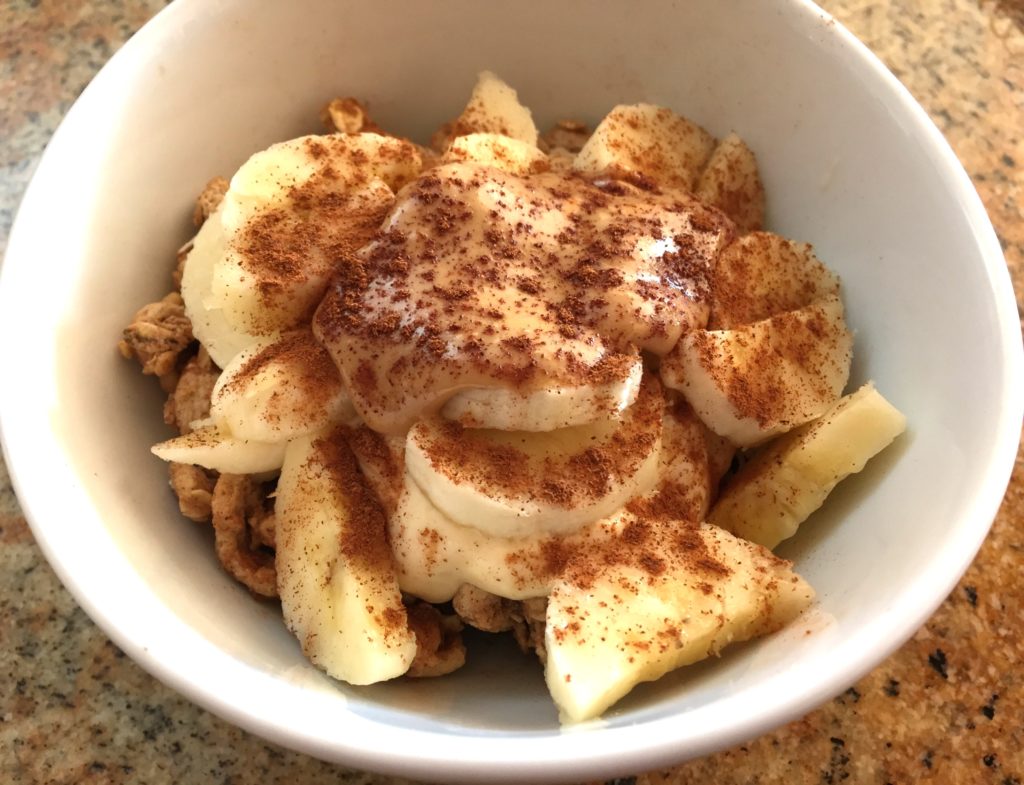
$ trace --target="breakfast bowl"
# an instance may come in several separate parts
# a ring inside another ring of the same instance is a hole
[[[649,2],[642,9],[576,0],[512,7],[459,1],[436,5],[306,0],[285,4],[177,0],[127,43],[85,91],[54,136],[19,210],[0,280],[0,334],[7,366],[19,379],[0,388],[0,424],[14,485],[42,550],[77,601],[129,656],[165,683],[227,720],[279,744],[350,766],[434,780],[566,781],[631,773],[696,757],[744,741],[801,715],[848,687],[909,637],[947,595],[982,543],[1006,486],[1019,437],[1024,391],[1017,311],[998,242],[966,173],[922,109],[874,57],[826,14],[807,2]],[[467,667],[445,678],[351,687],[332,680],[307,662],[274,604],[259,601],[224,573],[214,554],[209,531],[182,519],[151,446],[169,435],[160,420],[161,391],[116,354],[115,344],[137,307],[163,296],[176,251],[190,236],[191,201],[212,175],[230,175],[252,152],[317,129],[319,107],[335,96],[360,96],[382,126],[421,141],[459,110],[481,69],[491,69],[515,86],[542,128],[566,116],[594,124],[615,104],[644,101],[671,107],[721,137],[736,130],[756,153],[768,198],[767,226],[780,234],[808,242],[839,276],[855,346],[850,390],[871,379],[907,417],[908,429],[896,444],[836,491],[821,510],[780,551],[817,591],[815,607],[784,630],[638,688],[600,720],[561,726],[536,662],[486,635],[471,639]]]

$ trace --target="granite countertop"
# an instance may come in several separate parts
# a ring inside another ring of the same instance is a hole
[[[615,783],[861,783],[1024,783],[1024,456],[1018,454],[1012,481],[990,535],[966,576],[930,621],[906,645],[855,686],[802,719],[740,747],[669,770],[622,778]],[[199,709],[149,676],[123,655],[73,602],[43,558],[21,514],[5,469],[0,462],[0,783],[261,783],[398,783],[402,780],[339,768],[267,743]],[[1019,309],[1024,301],[1024,9],[1019,0],[828,0],[822,4],[876,52],[928,110],[964,164],[994,221],[1014,281]],[[69,105],[111,53],[164,4],[163,0],[6,0],[0,11],[0,247],[4,250],[13,212],[39,154]]]

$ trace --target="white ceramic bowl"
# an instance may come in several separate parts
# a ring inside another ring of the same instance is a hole
[[[652,0],[639,7],[610,0],[518,3],[297,0],[290,3],[177,0],[125,46],[87,89],[53,138],[20,210],[2,274],[0,324],[6,374],[0,389],[3,434],[16,487],[40,544],[77,601],[134,660],[196,702],[259,735],[329,760],[432,779],[571,780],[633,772],[701,755],[757,735],[828,700],[884,658],[924,622],[966,568],[990,525],[1008,479],[1022,418],[1021,349],[1015,305],[998,243],[974,189],[940,134],[894,77],[841,27],[806,1]],[[600,721],[561,730],[536,665],[511,650],[480,645],[468,668],[449,678],[352,688],[332,682],[306,663],[273,607],[258,603],[219,569],[207,532],[180,517],[149,445],[164,436],[157,385],[118,357],[113,345],[136,307],[164,293],[174,250],[188,237],[191,200],[209,176],[230,173],[254,150],[316,128],[318,108],[335,94],[363,96],[383,125],[421,138],[461,107],[479,69],[487,67],[509,80],[543,125],[564,115],[594,121],[615,103],[643,100],[667,104],[721,135],[735,128],[757,152],[769,195],[769,225],[783,234],[810,242],[842,277],[850,321],[857,332],[854,383],[871,378],[910,418],[910,431],[896,446],[840,490],[784,551],[818,590],[821,609],[798,627],[639,689]]]

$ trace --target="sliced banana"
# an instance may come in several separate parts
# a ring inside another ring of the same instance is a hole
[[[393,201],[395,191],[418,174],[422,162],[415,146],[404,140],[372,134],[305,136],[275,145],[251,157],[236,173],[218,210],[202,225],[186,261],[182,281],[182,294],[194,333],[220,367],[226,366],[237,352],[263,338],[308,322],[335,268],[373,236]]]
[[[604,418],[615,417],[634,404],[639,393],[643,370],[642,359],[638,355],[632,364],[627,367],[621,377],[608,382],[578,385],[567,385],[535,390],[517,390],[498,387],[469,389],[455,394],[442,408],[441,415],[466,427],[543,432],[591,423]]]
[[[725,489],[710,514],[709,522],[748,540],[770,548],[795,534],[800,524],[819,508],[837,484],[851,474],[861,471],[869,460],[892,442],[906,427],[906,418],[869,383],[839,401],[819,418],[784,436],[766,447],[745,464]]]
[[[233,327],[226,319],[222,308],[217,307],[217,302],[211,293],[215,265],[228,254],[228,238],[221,224],[220,207],[204,223],[192,242],[185,263],[181,281],[181,290],[186,312],[192,326],[193,333],[219,367],[225,367],[237,353],[259,340],[260,336]]]
[[[359,247],[371,237],[393,202],[393,193],[385,183],[376,181],[346,195],[335,216],[320,215],[319,205],[329,203],[327,195],[315,197],[309,208],[296,209],[290,204],[260,213],[235,231],[236,237],[223,258],[214,266],[211,284],[211,297],[221,310],[226,321],[236,330],[263,336],[298,327],[310,320],[337,265],[349,262],[344,255]],[[361,138],[357,135],[332,137],[339,139]]]
[[[562,555],[577,547],[596,547],[612,533],[611,524],[600,520],[568,537],[532,536],[517,538],[494,537],[475,528],[456,523],[438,509],[404,468],[405,441],[397,437],[384,436],[364,427],[348,429],[347,439],[370,486],[374,489],[388,515],[389,539],[394,554],[400,587],[405,592],[433,603],[448,602],[463,584],[470,583],[489,593],[515,600],[545,596],[560,569]]]
[[[496,134],[518,140],[533,147],[537,146],[538,132],[532,118],[532,113],[519,102],[517,92],[491,71],[482,71],[479,76],[468,103],[460,116],[454,121],[443,127],[435,137],[434,144],[439,150],[446,150],[453,139],[469,134],[480,133]]]
[[[700,200],[721,210],[733,220],[742,233],[761,229],[764,224],[765,194],[754,154],[738,135],[730,133],[716,147],[698,181],[695,193]]]
[[[563,568],[567,556],[573,552],[598,553],[609,539],[619,535],[620,512],[589,524],[568,535],[545,535],[539,532],[521,537],[498,537],[456,522],[439,510],[404,467],[405,440],[381,435],[364,426],[350,429],[347,438],[371,487],[381,500],[389,519],[389,535],[396,561],[402,590],[431,602],[448,602],[463,583],[470,583],[491,594],[515,600],[545,596]],[[678,412],[665,415],[666,437],[678,446],[684,442],[698,454],[673,458],[662,453],[660,460],[660,488],[674,487],[661,498],[656,492],[647,497],[653,501],[634,500],[627,505],[632,514],[674,519],[684,516],[673,502],[679,500],[678,484],[693,482],[701,485],[693,491],[696,504],[707,505],[708,471],[717,480],[723,459],[720,440],[708,436],[706,430],[690,415]],[[689,490],[682,491],[682,498],[689,499]]]
[[[310,330],[307,328],[287,333],[272,341],[262,340],[239,353],[223,371],[212,392],[210,416],[225,426],[237,438],[269,442],[285,441],[300,435],[314,432],[354,417],[355,412],[330,355],[314,338]]]
[[[337,202],[344,195],[379,181],[395,192],[418,175],[423,167],[415,144],[401,138],[373,133],[355,134],[309,135],[278,143],[250,157],[231,179],[225,206],[225,225],[235,229],[254,212],[261,212],[287,198],[292,200],[294,208],[300,211],[317,208],[312,202],[316,196]],[[311,184],[316,187],[302,190]]]
[[[591,179],[606,178],[631,180],[641,184],[692,191],[715,146],[715,139],[705,130],[665,108],[647,104],[616,106],[601,122],[578,154],[573,165],[574,170]]]
[[[650,376],[642,386],[636,403],[616,418],[603,418],[591,424],[540,433],[470,429],[435,418],[421,421],[409,431],[405,456],[408,472],[436,507],[455,522],[498,537],[515,538],[532,535],[568,533],[614,512],[634,496],[648,492],[657,483],[664,403],[659,382]]]
[[[469,162],[482,164],[514,174],[528,174],[532,172],[545,171],[549,168],[548,157],[534,145],[506,136],[490,133],[473,133],[455,138],[442,159],[442,163],[459,162]]]
[[[619,554],[618,562],[607,563],[585,556],[567,569],[566,576],[554,584],[548,601],[545,632],[546,682],[564,721],[576,722],[599,716],[640,682],[655,680],[672,670],[714,655],[730,643],[777,631],[801,613],[813,599],[813,589],[793,571],[791,564],[773,556],[770,552],[710,525],[623,518],[619,538],[610,551]]]
[[[839,280],[815,255],[810,244],[793,242],[770,232],[753,232],[734,241],[725,248],[719,257],[713,276],[709,330],[726,330],[759,321],[784,312],[802,308],[822,298],[839,296]]]
[[[228,474],[255,474],[273,471],[280,468],[284,458],[286,443],[282,441],[266,442],[235,437],[226,428],[213,424],[206,424],[189,433],[154,445],[151,450],[157,457],[169,462],[196,465]]]
[[[388,544],[384,512],[365,485],[354,458],[341,433],[325,437],[303,436],[290,444],[277,488],[276,513],[276,568],[284,621],[299,641],[306,657],[333,677],[359,686],[402,676],[407,671],[416,654],[416,636],[410,631]]]
[[[838,297],[828,297],[799,310],[783,313],[755,323],[729,330],[699,330],[686,333],[660,367],[661,377],[667,386],[681,391],[698,416],[713,431],[741,447],[754,446],[819,416],[839,398],[849,376],[853,338],[845,325],[843,307]]]
[[[344,429],[345,438],[357,461],[369,488],[373,491],[389,519],[395,514],[405,487],[405,479],[404,456],[406,437],[393,435],[388,436],[381,434],[362,424],[355,424]]]
[[[730,464],[734,450],[729,443],[709,430],[684,401],[666,407],[662,429],[662,442],[659,460],[657,485],[648,493],[630,501],[626,508],[648,517],[654,516],[678,520],[703,521],[712,503],[719,480]]]
[[[517,555],[535,545],[535,540],[526,538],[514,539],[497,538],[486,534],[475,528],[459,525],[438,510],[407,472],[403,477],[403,485],[394,514],[389,519],[389,538],[397,566],[399,585],[403,591],[432,603],[448,602],[461,585],[468,582],[494,594],[512,599],[522,599],[546,594],[549,579],[526,564],[518,565],[515,561]]]

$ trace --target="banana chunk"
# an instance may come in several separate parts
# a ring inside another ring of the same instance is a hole
[[[642,386],[637,402],[618,417],[599,420],[591,424],[542,433],[470,429],[437,418],[419,421],[409,432],[405,456],[408,472],[439,510],[456,522],[502,538],[568,533],[614,512],[634,496],[648,492],[657,482],[664,402],[659,381],[650,375]]]
[[[662,429],[662,444],[659,461],[657,485],[653,490],[628,502],[627,509],[644,515],[691,521],[704,521],[713,500],[718,483],[730,464],[735,450],[727,441],[710,431],[697,417],[685,402],[680,400],[666,407]]]
[[[839,296],[839,280],[816,256],[809,244],[793,242],[770,232],[753,232],[736,240],[726,247],[720,255],[713,274],[711,306],[708,328],[714,330],[726,330],[763,320],[781,313],[805,307],[822,298]]]
[[[550,538],[540,537],[506,538],[492,536],[472,527],[456,523],[435,506],[405,468],[404,456],[406,439],[382,435],[366,427],[348,429],[346,437],[370,486],[380,500],[387,515],[389,538],[402,591],[432,603],[451,601],[460,586],[470,583],[489,593],[515,600],[546,595],[552,576],[541,552]]]
[[[235,327],[227,321],[222,308],[217,307],[211,291],[215,267],[219,260],[228,255],[228,237],[221,224],[219,211],[215,211],[204,223],[192,242],[192,246],[185,260],[181,281],[181,291],[186,314],[192,326],[192,332],[219,367],[225,367],[237,353],[256,342],[261,337]]]
[[[741,232],[749,232],[761,229],[764,223],[765,194],[754,154],[738,135],[730,133],[716,147],[698,181],[695,194],[702,201],[721,210],[734,221]]]
[[[531,563],[518,563],[520,554],[528,552],[536,541],[528,538],[510,539],[490,536],[475,528],[458,524],[439,511],[406,471],[402,476],[403,486],[396,501],[396,509],[389,519],[389,538],[397,565],[399,585],[403,591],[432,603],[449,602],[463,583],[472,583],[491,593],[511,599],[544,596],[551,577],[535,569]]]
[[[195,465],[229,474],[257,474],[276,470],[281,467],[284,458],[286,443],[281,441],[269,442],[240,438],[233,435],[223,426],[207,423],[189,433],[154,445],[151,450],[154,455],[167,462]]]
[[[851,474],[861,471],[869,460],[892,442],[906,427],[905,417],[868,382],[854,393],[843,398],[819,418],[784,436],[767,446],[746,464],[726,488],[709,516],[709,522],[746,539],[769,548],[794,535],[801,523],[820,507],[837,484]]]
[[[619,377],[609,381],[575,385],[566,385],[534,390],[516,390],[499,387],[470,389],[458,393],[447,401],[441,411],[443,417],[467,427],[542,432],[592,423],[603,418],[617,416],[634,404],[638,396],[643,372],[642,360],[636,356],[633,362],[625,366]]]
[[[527,174],[532,172],[545,171],[549,168],[548,157],[534,145],[506,136],[490,133],[475,133],[458,137],[453,141],[442,159],[442,163],[459,162],[469,162],[483,164],[513,174]]]
[[[547,657],[545,679],[564,721],[576,722],[598,716],[641,682],[657,680],[667,672],[719,653],[726,645],[776,631],[800,614],[813,598],[813,589],[785,562],[764,549],[710,525],[623,518],[619,544],[610,552],[620,555],[620,562],[609,564],[584,554],[553,587],[548,601],[545,634]]]
[[[484,71],[479,74],[478,79],[466,107],[456,120],[443,126],[435,136],[433,143],[437,150],[446,150],[453,139],[470,134],[482,133],[495,134],[516,140],[537,148],[538,132],[533,120],[531,111],[519,102],[517,92],[499,77],[490,71]]]
[[[450,601],[461,586],[469,583],[491,594],[514,600],[545,596],[560,569],[561,554],[575,549],[594,550],[613,534],[613,524],[601,520],[567,536],[531,536],[515,538],[497,537],[455,522],[436,507],[404,467],[405,439],[382,435],[366,427],[347,429],[346,437],[368,482],[380,500],[388,518],[389,538],[402,591],[433,603]]]
[[[186,260],[182,281],[182,294],[195,336],[205,346],[218,365],[224,368],[238,352],[263,337],[271,337],[309,321],[335,269],[376,232],[394,199],[394,191],[417,175],[422,164],[416,147],[403,139],[368,134],[307,136],[274,145],[252,156],[232,177],[228,190],[215,213],[203,225]]]
[[[240,352],[223,371],[213,390],[211,402],[211,417],[226,426],[235,437],[267,442],[286,441],[297,436],[317,431],[353,417],[355,413],[336,367],[328,352],[316,341],[309,328],[284,334],[275,341],[263,340]]]
[[[360,686],[397,677],[407,672],[416,655],[416,639],[409,627],[388,544],[384,514],[359,472],[357,462],[339,431],[325,437],[305,436],[289,444],[277,489],[276,514],[276,568],[284,621],[299,641],[306,657],[333,677]]]
[[[714,150],[715,140],[707,131],[665,108],[647,104],[616,106],[601,122],[574,160],[573,169],[591,179],[610,178],[691,191]]]
[[[841,301],[833,295],[799,310],[785,312],[752,324],[728,330],[697,330],[684,335],[670,355],[664,359],[660,371],[664,384],[681,392],[701,419],[712,430],[740,447],[751,447],[822,415],[839,397],[848,379],[852,353],[852,336],[846,326]]]

